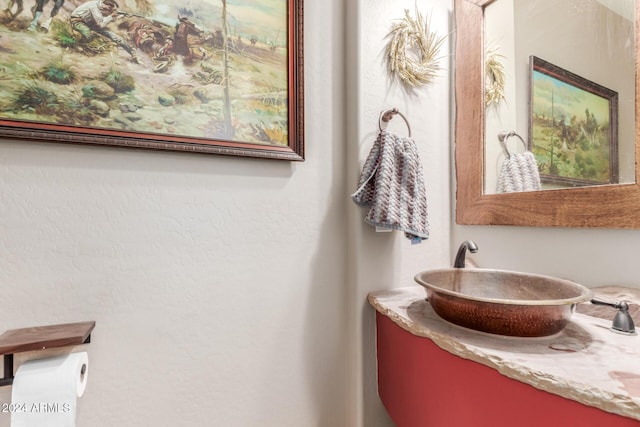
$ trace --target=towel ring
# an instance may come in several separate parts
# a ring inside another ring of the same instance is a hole
[[[397,108],[392,108],[394,109],[383,111],[381,112],[379,118],[379,129],[382,133],[383,129],[382,122],[387,123],[397,114],[403,119],[408,129],[409,138],[411,135],[411,129],[409,123],[407,119]],[[386,124],[385,127],[386,130]]]
[[[506,142],[509,138],[514,136],[518,138],[522,142],[524,149],[524,151],[527,151],[527,145],[523,138],[514,131],[506,132],[507,131],[503,131],[498,134],[498,140],[499,140],[508,159],[510,159],[511,155],[507,147]]]

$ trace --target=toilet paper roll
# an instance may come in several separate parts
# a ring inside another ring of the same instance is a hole
[[[64,356],[26,361],[17,370],[13,383],[11,408],[11,427],[76,427],[77,398],[82,396],[86,388],[88,375],[88,356],[85,351]]]

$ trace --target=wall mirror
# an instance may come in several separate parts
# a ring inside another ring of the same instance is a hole
[[[455,126],[457,195],[456,220],[460,224],[625,228],[640,228],[640,189],[638,178],[638,79],[636,71],[638,6],[630,0],[574,0],[559,2],[548,0],[455,0],[456,43],[455,70],[456,122]],[[542,185],[533,191],[501,192],[496,183],[505,176],[499,165],[525,151],[530,152]],[[502,97],[499,102],[490,103],[491,87],[487,85],[487,59],[498,57],[504,78]]]

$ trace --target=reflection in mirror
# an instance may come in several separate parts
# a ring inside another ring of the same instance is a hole
[[[635,6],[633,0],[496,0],[484,8],[484,61],[485,97],[484,194],[635,182]],[[535,186],[538,178],[542,185]]]
[[[485,143],[485,116],[486,104],[484,86],[485,39],[484,10],[488,5],[512,0],[454,0],[455,30],[455,166],[456,192],[456,223],[463,225],[496,225],[558,227],[576,227],[640,229],[640,167],[635,167],[635,179],[622,177],[625,173],[623,162],[629,161],[626,154],[620,154],[620,174],[624,183],[559,188],[551,191],[526,191],[497,194],[487,194],[484,190],[486,178]],[[628,150],[628,156],[635,159],[635,164],[640,166],[640,125],[635,130],[635,149],[627,147],[629,143],[620,130],[620,151]],[[640,73],[635,74],[635,123],[640,123]],[[640,63],[640,53],[638,49],[638,35],[636,32],[634,46],[629,48],[635,58],[635,63]],[[589,0],[565,0],[576,8],[587,4]],[[590,30],[601,33],[601,38],[613,30],[611,25],[603,29],[594,28]],[[563,61],[540,54],[541,58],[561,66]],[[634,7],[634,21],[639,22],[640,4],[636,3]],[[517,146],[518,138],[510,138],[507,144]],[[528,139],[528,131],[511,128],[524,136]],[[522,113],[517,110],[528,107],[514,104],[519,118]],[[602,86],[621,92],[619,88],[614,88],[606,83],[600,82]],[[622,98],[632,96],[621,93],[619,101],[623,103]],[[598,77],[582,76],[595,82]],[[606,69],[615,74],[613,66],[609,65]],[[563,5],[565,1],[553,5]],[[587,57],[589,52],[581,52]]]

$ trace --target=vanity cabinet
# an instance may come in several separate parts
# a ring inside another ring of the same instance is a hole
[[[572,378],[576,373],[593,371],[591,364],[602,356],[595,353],[608,351],[601,335],[591,335],[590,341],[582,348],[585,338],[575,338],[578,333],[613,334],[598,325],[592,333],[588,317],[580,314],[579,324],[570,325],[562,337],[522,340],[499,337],[496,345],[490,344],[483,348],[485,338],[491,343],[494,338],[451,325],[439,319],[424,300],[423,290],[411,289],[403,302],[401,292],[396,290],[368,297],[376,311],[378,378],[378,394],[397,427],[534,427],[549,426],[578,427],[640,427],[640,363],[636,363],[636,372],[630,372],[634,361],[640,360],[640,354],[617,354],[618,344],[612,345],[610,358],[622,360],[619,371],[611,371],[609,365],[599,367],[605,372],[593,372],[593,377]],[[638,336],[627,337],[630,351],[640,350]],[[612,372],[617,372],[621,378],[612,377]],[[550,366],[548,372],[539,366]],[[585,366],[577,366],[583,358]],[[627,355],[631,364],[625,364]]]

